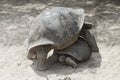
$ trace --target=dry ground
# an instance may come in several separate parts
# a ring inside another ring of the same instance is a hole
[[[0,80],[120,80],[120,1],[118,0],[0,0]],[[99,53],[93,53],[92,57],[87,61],[83,63],[79,64],[79,68],[75,69],[70,68],[72,67],[65,66],[58,64],[53,65],[49,70],[42,72],[35,70],[34,66],[33,66],[31,61],[29,61],[26,57],[26,51],[24,46],[25,40],[29,31],[30,26],[35,17],[43,10],[47,8],[53,7],[55,6],[64,6],[68,7],[81,8],[85,9],[86,16],[85,20],[92,23],[96,25],[91,31],[92,32],[93,32],[96,38],[100,51]]]

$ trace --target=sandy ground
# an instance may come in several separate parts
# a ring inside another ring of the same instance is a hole
[[[25,0],[12,0],[1,0],[0,5],[0,80],[120,80],[120,5],[119,0],[116,0],[112,2],[104,2],[104,0],[100,2],[99,1],[101,0],[65,0],[55,0],[57,1],[51,0]],[[90,59],[90,60],[87,61],[79,64],[79,66],[77,69],[73,69],[70,67],[64,65],[58,64],[54,64],[49,70],[45,71],[38,71],[34,68],[34,64],[26,58],[26,50],[24,44],[29,31],[30,26],[35,17],[43,10],[50,7],[54,7],[55,6],[62,6],[78,8],[85,8],[86,18],[85,20],[92,23],[96,25],[91,31],[93,33],[96,38],[100,51],[99,53],[93,53]]]

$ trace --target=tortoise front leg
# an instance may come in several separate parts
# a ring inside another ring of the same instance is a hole
[[[77,63],[70,57],[66,57],[66,61],[65,59],[66,64],[70,65],[72,68],[77,68]]]
[[[72,67],[73,68],[77,68],[77,64],[72,58],[67,56],[67,57],[64,55],[60,55],[59,58],[59,62],[64,63]]]
[[[42,71],[48,69],[49,65],[50,67],[50,62],[47,58],[47,55],[50,50],[51,50],[50,46],[40,46],[42,47],[38,47],[34,50],[36,50],[37,58],[37,69]]]
[[[37,53],[37,69],[41,71],[48,69],[48,65],[46,57],[47,57],[47,53],[42,53],[42,54],[38,52]]]

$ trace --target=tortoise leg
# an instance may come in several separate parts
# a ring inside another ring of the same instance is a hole
[[[48,69],[48,65],[46,57],[47,57],[47,54],[43,54],[37,53],[37,69],[42,71]]]
[[[77,63],[70,57],[66,57],[65,63],[69,65],[73,68],[77,68]]]
[[[43,47],[38,47],[40,48],[36,49],[37,59],[37,69],[42,71],[48,69],[49,65],[50,67],[50,62],[48,58],[47,60],[47,56],[48,52],[52,49],[50,47],[46,46],[41,46]]]
[[[92,28],[93,27],[95,26],[93,24],[88,22],[84,22],[83,27],[83,28],[87,30]]]
[[[80,34],[82,36],[85,38],[91,50],[91,51],[98,52],[99,50],[99,49],[96,42],[95,38],[88,30],[84,29],[83,29]]]
[[[65,64],[66,64],[72,67],[73,68],[77,68],[77,64],[71,57],[67,57],[64,55],[60,55],[59,58],[59,62]]]

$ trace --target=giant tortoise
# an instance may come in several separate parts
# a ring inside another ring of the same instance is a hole
[[[90,25],[89,27],[90,24],[87,24],[89,26],[84,28],[84,24],[86,26],[86,23],[84,23],[85,14],[83,9],[75,9],[64,7],[54,7],[54,8],[46,10],[41,13],[36,17],[31,26],[31,30],[30,31],[27,39],[27,43],[28,59],[34,60],[32,59],[37,59],[38,64],[37,65],[39,69],[40,70],[44,70],[48,68],[48,59],[46,59],[48,52],[52,49],[56,49],[61,50],[71,45],[75,42],[77,41],[79,36],[82,35],[85,37],[86,37],[86,29],[89,29]],[[86,41],[89,43],[91,43],[91,41],[89,40]],[[94,45],[92,45],[93,47],[94,47]],[[87,37],[86,39],[88,39]],[[95,48],[96,46],[95,44]],[[91,44],[90,45],[91,47]]]
[[[87,43],[85,39],[81,37],[79,37],[77,41],[75,43],[68,47],[61,50],[55,50],[54,54],[55,53],[58,54],[58,60],[59,62],[67,64],[74,68],[78,67],[77,66],[77,63],[84,61],[90,58],[92,51],[91,52],[90,48]]]

